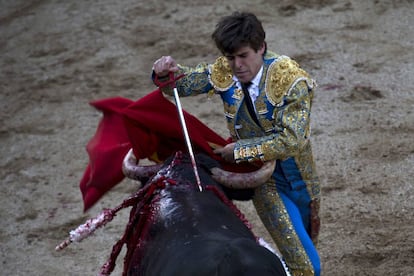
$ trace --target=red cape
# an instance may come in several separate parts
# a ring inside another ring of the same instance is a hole
[[[176,106],[164,97],[160,90],[156,90],[135,102],[131,100],[119,97],[104,99],[89,103],[104,114],[100,122],[95,134],[86,146],[89,157],[89,163],[80,182],[80,189],[82,193],[85,211],[91,207],[109,190],[124,179],[122,171],[122,162],[129,149],[133,148],[134,153],[138,160],[147,158],[156,161],[162,161],[178,150],[187,152],[186,145]],[[227,166],[221,158],[214,154],[209,142],[224,147],[228,142],[189,113],[183,111],[194,153],[204,152],[220,162],[225,167]]]

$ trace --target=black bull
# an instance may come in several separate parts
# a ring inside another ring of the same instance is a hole
[[[114,209],[106,209],[99,215],[70,232],[70,237],[57,246],[55,250],[61,250],[73,242],[79,242],[113,219],[117,212],[127,207],[131,207],[129,222],[121,239],[114,245],[108,261],[102,266],[100,275],[109,275],[114,269],[116,260],[125,244],[127,248],[124,264],[123,275],[168,276],[172,275],[187,276],[219,275],[228,276],[251,275],[255,276],[278,275],[289,275],[284,264],[278,256],[258,243],[243,215],[231,201],[233,199],[250,199],[254,193],[252,189],[237,190],[226,188],[212,179],[211,171],[219,166],[216,161],[204,155],[197,155],[198,172],[201,182],[202,192],[197,184],[192,162],[179,151],[175,156],[166,161],[162,167],[156,165],[157,173],[151,176],[147,174],[150,170],[137,166],[135,162],[123,172],[129,177],[137,179],[146,184],[135,194],[131,196]],[[268,177],[256,170],[255,175]],[[241,178],[232,178],[234,184]],[[246,180],[250,176],[242,175]]]
[[[125,260],[125,268],[129,275],[192,275],[238,275],[286,275],[285,269],[279,257],[264,247],[258,244],[257,240],[230,200],[241,195],[224,188],[211,178],[210,169],[219,165],[213,160],[205,156],[197,156],[198,171],[204,191],[199,191],[191,161],[178,152],[175,157],[166,162],[156,175],[151,178],[143,188],[156,186],[148,200],[140,210],[132,210],[129,225],[135,224],[130,232],[135,236],[128,244],[128,250]],[[240,196],[245,197],[246,193]]]

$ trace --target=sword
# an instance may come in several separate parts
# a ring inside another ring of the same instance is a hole
[[[174,79],[174,73],[170,71],[170,80],[166,82],[168,83],[163,84],[163,86],[167,84],[168,84],[172,85],[174,94],[174,98],[178,113],[186,144],[191,160],[198,188],[200,192],[203,191],[203,190],[199,176],[195,158],[192,147],[191,142],[189,135],[183,112],[182,107],[177,88],[176,89],[175,81],[183,77],[184,75],[185,74],[181,75]]]

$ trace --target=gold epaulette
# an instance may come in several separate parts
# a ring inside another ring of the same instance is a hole
[[[234,83],[233,76],[232,72],[227,60],[224,56],[220,56],[222,57],[217,58],[215,62],[211,65],[210,66],[210,82],[217,91],[225,91],[229,89],[233,84]]]
[[[290,90],[297,82],[301,80],[305,80],[309,85],[312,81],[309,76],[308,73],[299,67],[298,63],[286,56],[280,56],[271,63],[268,70],[266,78],[266,85],[265,89],[268,100],[274,105],[281,104],[283,97],[284,96],[289,94]]]

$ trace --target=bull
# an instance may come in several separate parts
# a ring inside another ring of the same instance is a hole
[[[106,213],[106,220],[100,220],[101,225],[112,219],[115,212],[126,206],[131,206],[130,219],[123,236],[114,246],[109,261],[101,268],[101,275],[109,275],[114,268],[116,258],[124,244],[128,247],[124,261],[124,275],[178,275],[182,276],[209,275],[241,276],[246,275],[290,275],[282,259],[274,252],[259,243],[257,237],[253,234],[247,221],[231,201],[233,199],[250,199],[253,187],[268,179],[273,170],[274,164],[266,164],[254,173],[235,174],[220,169],[216,161],[205,155],[197,155],[197,169],[202,186],[202,192],[196,184],[193,164],[186,154],[178,152],[162,165],[146,166],[139,166],[131,150],[125,158],[123,165],[124,174],[128,177],[146,183],[138,192],[110,213]],[[233,188],[249,188],[237,190]]]

